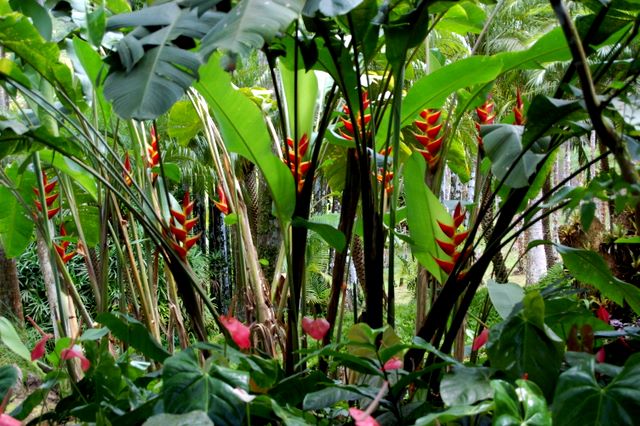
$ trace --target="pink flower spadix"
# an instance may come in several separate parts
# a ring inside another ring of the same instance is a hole
[[[232,316],[227,316],[221,315],[220,320],[221,322],[230,334],[233,340],[238,346],[241,349],[248,349],[251,347],[250,334],[250,328],[242,323],[238,320]]]
[[[22,422],[8,415],[9,414],[4,414],[0,414],[0,426],[21,426]]]
[[[330,327],[329,323],[325,318],[312,319],[308,317],[304,317],[302,320],[302,327],[304,332],[316,340],[322,340],[328,331]]]
[[[61,351],[61,360],[67,360],[71,359],[76,358],[80,359],[81,365],[82,370],[85,372],[89,369],[90,365],[90,361],[85,357],[80,346],[75,344],[68,348]]]
[[[382,368],[383,371],[387,371],[396,370],[402,368],[403,363],[400,359],[396,357],[392,357],[387,361],[384,364]]]
[[[43,357],[45,353],[45,346],[48,340],[54,337],[53,336],[52,334],[44,334],[41,339],[37,342],[35,346],[31,352],[31,360],[34,361],[39,359]]]
[[[379,426],[379,423],[370,415],[364,411],[354,407],[353,407],[348,410],[350,415],[354,420],[356,426]]]
[[[485,328],[484,328],[480,334],[474,339],[472,346],[472,350],[475,351],[479,350],[482,347],[487,343],[489,335],[489,329]]]

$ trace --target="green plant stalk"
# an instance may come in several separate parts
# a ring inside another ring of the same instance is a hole
[[[86,308],[79,294],[71,276],[70,275],[66,266],[56,251],[56,257],[55,257],[58,270],[62,276],[63,280],[64,281],[74,303],[87,327],[89,328],[93,328],[94,322]]]

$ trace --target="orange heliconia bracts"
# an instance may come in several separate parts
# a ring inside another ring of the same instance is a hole
[[[357,128],[359,137],[362,140],[364,135],[363,130],[363,121],[365,126],[367,126],[371,119],[371,114],[369,113],[362,115],[362,112],[359,112],[355,118],[356,123],[355,124],[349,119],[351,118],[339,117],[344,127],[339,131],[342,137],[348,140],[354,140],[355,130]],[[362,96],[362,111],[366,111],[370,104],[367,92],[364,92]],[[343,106],[343,112],[348,115],[350,114],[350,110],[347,106]]]
[[[453,226],[437,221],[440,228],[446,236],[448,240],[443,240],[436,238],[436,242],[445,254],[451,258],[450,260],[445,260],[433,257],[441,269],[447,274],[452,274],[456,264],[462,253],[458,248],[467,238],[469,231],[463,229],[459,231],[458,230],[464,221],[466,213],[462,208],[461,204],[458,203],[452,216],[453,222]],[[463,276],[464,272],[461,272],[459,277]]]
[[[55,192],[54,191],[58,181],[57,179],[49,181],[47,175],[43,170],[42,176],[45,199],[46,208],[48,220],[54,217],[60,210],[60,206],[56,207],[52,207],[52,206],[59,196],[59,193]],[[38,211],[42,212],[43,208],[42,204],[40,200],[36,199],[34,203]],[[35,193],[36,197],[40,198],[40,192],[38,188],[34,186],[33,191]]]
[[[184,196],[181,210],[170,209],[171,217],[170,224],[170,228],[173,239],[170,243],[183,260],[186,260],[188,251],[193,247],[200,237],[201,233],[194,235],[189,234],[198,221],[198,217],[189,218],[193,212],[194,202],[190,200],[189,192],[187,191]]]
[[[65,264],[69,262],[77,253],[76,249],[70,252],[67,252],[67,249],[70,243],[68,240],[63,240],[60,244],[54,243],[54,247],[56,251],[60,256],[62,260]],[[61,224],[59,229],[62,239],[68,235],[64,226],[64,224]]]
[[[219,211],[226,215],[230,214],[230,209],[228,203],[228,202],[223,189],[221,185],[217,185],[217,191],[219,199],[220,200],[213,200],[214,205],[218,208]]]
[[[440,136],[443,124],[440,120],[442,111],[434,109],[426,109],[419,114],[424,121],[420,120],[414,121],[415,126],[419,129],[419,133],[414,133],[415,139],[422,145],[423,149],[417,149],[425,159],[429,165],[430,170],[434,169],[439,161],[440,157],[440,152],[443,141],[443,136]]]
[[[525,125],[524,110],[524,106],[521,95],[519,87],[516,92],[516,104],[513,109],[514,115],[514,125]]]
[[[294,141],[289,137],[287,137],[287,144],[285,148],[286,156],[284,160],[290,169],[293,175],[296,184],[297,192],[300,193],[304,185],[307,173],[311,165],[311,161],[302,161],[309,147],[309,140],[306,134],[303,134],[296,147]]]
[[[480,126],[483,125],[494,124],[495,119],[496,115],[493,113],[495,105],[490,96],[483,104],[476,108],[477,120],[475,124],[478,134],[477,138],[480,149],[483,147],[483,140],[480,134]]]

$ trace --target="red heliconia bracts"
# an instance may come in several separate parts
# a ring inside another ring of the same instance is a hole
[[[420,115],[424,121],[420,120],[413,121],[421,133],[414,133],[414,136],[424,149],[417,149],[429,164],[430,171],[435,168],[440,158],[440,151],[444,137],[440,135],[443,125],[440,121],[441,111],[433,109],[426,109],[421,112]]]
[[[60,207],[51,207],[59,196],[60,193],[54,192],[56,186],[58,182],[57,179],[49,182],[46,174],[43,170],[42,174],[42,178],[44,191],[47,216],[50,220],[54,216],[60,211]],[[41,200],[39,200],[40,196],[40,192],[38,188],[34,186],[33,191],[37,198],[34,202],[38,211],[43,212]]]
[[[311,161],[302,161],[309,146],[309,140],[306,134],[303,134],[296,147],[292,138],[287,137],[287,146],[285,147],[286,157],[284,160],[292,172],[296,184],[297,192],[301,192],[305,182],[306,175],[311,165]]]
[[[171,214],[170,229],[174,239],[171,243],[173,247],[183,260],[186,260],[188,251],[193,247],[202,234],[192,235],[188,234],[196,224],[199,217],[189,218],[192,213],[194,205],[194,202],[190,200],[189,192],[187,191],[184,196],[182,204],[182,209],[179,211],[173,209],[169,210]]]
[[[150,130],[150,143],[147,147],[147,163],[149,168],[153,168],[159,164],[160,156],[158,149],[158,142],[157,133],[155,125],[153,125]]]
[[[364,120],[364,126],[368,125],[371,119],[371,114],[368,113],[363,115],[360,111],[355,118],[356,122],[355,124],[351,121],[349,117],[341,117],[340,120],[343,124],[343,128],[339,131],[342,137],[348,140],[354,140],[354,129],[358,129],[359,134],[361,139],[363,138],[362,125]],[[364,92],[362,96],[362,111],[366,111],[370,104],[367,92]],[[350,114],[350,109],[346,106],[343,107],[343,112],[348,115]]]
[[[387,171],[383,178],[382,171],[381,169],[380,172],[377,176],[377,181],[382,184],[384,185],[385,193],[390,194],[393,190],[393,186],[392,182],[393,182],[394,173],[389,171]]]
[[[482,136],[481,138],[480,134],[480,126],[485,125],[494,124],[495,119],[496,115],[493,113],[495,105],[491,99],[490,95],[487,100],[483,104],[476,108],[477,120],[475,125],[478,132],[477,140],[480,147],[482,148],[483,144]]]
[[[70,243],[68,240],[63,240],[60,244],[54,243],[54,247],[56,251],[62,259],[63,263],[68,263],[77,253],[76,249],[70,252],[67,252],[67,249]],[[64,224],[60,224],[60,236],[63,238],[68,235],[64,226]]]
[[[433,257],[441,269],[447,274],[452,274],[456,264],[462,253],[457,248],[464,242],[470,231],[462,229],[459,233],[458,230],[464,221],[466,213],[462,208],[461,204],[458,202],[452,216],[454,226],[437,221],[440,228],[446,236],[448,240],[443,240],[436,238],[436,243],[445,254],[450,257],[450,260],[445,260]],[[461,278],[465,274],[461,272],[458,277]]]
[[[219,211],[226,215],[230,214],[230,210],[227,199],[222,186],[218,184],[217,189],[217,191],[219,199],[218,201],[214,200],[213,201],[214,205],[218,208]]]
[[[123,177],[127,186],[131,186],[133,182],[131,176],[132,170],[130,158],[128,152],[125,155],[124,162],[124,166]]]
[[[516,104],[513,109],[514,115],[514,125],[525,125],[524,110],[524,106],[521,95],[519,87],[516,92]]]

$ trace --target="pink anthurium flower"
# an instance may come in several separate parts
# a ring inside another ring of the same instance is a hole
[[[402,368],[403,363],[400,359],[396,357],[392,357],[387,361],[384,364],[382,368],[383,371],[387,371],[396,370]]]
[[[39,359],[43,357],[45,353],[45,348],[46,344],[49,339],[53,338],[53,334],[43,334],[42,338],[39,340],[31,352],[31,360],[34,361]]]
[[[610,315],[606,308],[604,306],[600,306],[597,311],[596,313],[597,317],[608,324],[610,320]]]
[[[0,414],[0,426],[21,426],[22,422],[8,415],[9,414],[4,414]]]
[[[474,339],[472,346],[472,350],[475,351],[479,350],[482,347],[487,343],[489,335],[489,329],[485,328],[484,328],[480,334]]]
[[[329,323],[325,318],[312,319],[308,317],[304,317],[302,320],[302,327],[306,334],[307,334],[316,340],[322,340],[328,331],[330,327]]]
[[[250,328],[242,323],[234,317],[221,315],[220,317],[220,321],[229,332],[233,340],[238,346],[241,349],[248,349],[251,347],[250,332]]]
[[[71,359],[76,358],[80,359],[81,365],[82,370],[85,372],[89,369],[90,365],[90,361],[85,357],[80,346],[75,344],[68,348],[61,351],[61,360],[67,360]]]
[[[366,412],[354,407],[353,407],[348,410],[350,415],[354,420],[356,426],[379,426],[379,424],[371,415]]]

